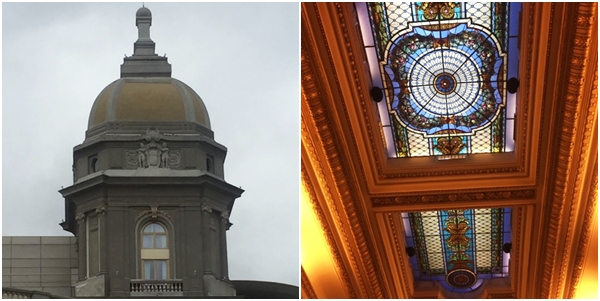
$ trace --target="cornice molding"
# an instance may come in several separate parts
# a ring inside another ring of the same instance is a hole
[[[576,253],[574,268],[574,273],[569,284],[569,288],[567,298],[571,299],[574,298],[581,275],[585,258],[586,258],[587,250],[590,240],[590,232],[594,225],[592,225],[593,217],[597,211],[598,193],[597,195],[598,179],[598,160],[594,165],[595,172],[592,181],[591,189],[586,202],[586,210],[584,216],[583,227]]]
[[[511,256],[511,263],[509,263],[509,270],[511,273],[511,281],[515,294],[518,295],[521,284],[520,279],[525,279],[528,277],[521,277],[520,267],[519,263],[520,259],[519,258],[523,256],[521,241],[523,225],[522,221],[523,217],[523,213],[524,207],[519,207],[512,211],[512,224],[511,226],[515,227],[512,234],[512,248],[511,252],[513,256]]]
[[[317,299],[318,297],[315,292],[309,279],[305,272],[303,267],[301,267],[301,288],[304,293],[305,293],[305,297],[309,299]]]
[[[391,213],[388,213],[387,216],[388,220],[391,230],[394,242],[394,244],[397,254],[404,254],[406,251],[401,248],[401,244],[400,239],[405,237],[402,232],[398,233],[398,231],[396,228],[394,219]],[[410,268],[405,265],[401,257],[399,261],[400,263],[400,268],[403,275],[407,275],[412,272]],[[413,289],[406,276],[402,277],[403,281],[404,288],[406,292],[410,292],[414,290]]]
[[[307,172],[304,162],[301,162],[301,176],[302,180],[305,184],[305,187],[309,195],[310,201],[326,239],[326,242],[331,252],[333,260],[338,271],[345,290],[349,297],[350,298],[357,298],[356,294],[351,283],[349,274],[343,263],[343,259],[335,241],[334,235],[325,216],[324,211],[317,200],[317,196],[312,182]]]
[[[578,214],[578,209],[581,205],[576,200],[583,202],[584,198],[581,194],[589,195],[588,191],[582,191],[582,187],[586,187],[585,183],[586,179],[586,168],[590,163],[590,144],[592,136],[594,123],[597,118],[597,72],[595,72],[592,91],[591,96],[588,102],[588,110],[584,113],[585,120],[580,120],[586,123],[584,124],[581,142],[576,144],[581,145],[580,150],[578,163],[575,172],[575,179],[572,185],[573,189],[571,194],[568,198],[571,202],[569,210],[567,225],[567,235],[565,241],[565,246],[571,246],[575,231],[572,230],[577,222]],[[561,268],[559,275],[558,282],[562,285],[568,285],[565,281],[565,275],[568,273],[570,253],[571,248],[564,248],[567,249],[563,256]],[[562,298],[564,294],[559,295],[557,291],[555,298]],[[588,42],[580,44],[587,48]],[[576,38],[575,45],[579,46]],[[580,254],[575,253],[575,257]],[[587,201],[584,204],[589,205]],[[592,65],[594,63],[592,57]],[[585,102],[582,106],[586,106]]]
[[[302,72],[301,81],[309,113],[313,120],[323,153],[327,155],[327,162],[340,200],[343,205],[343,217],[351,233],[358,253],[357,259],[360,266],[354,274],[362,289],[369,292],[368,296],[375,298],[386,298],[380,284],[382,275],[373,260],[377,258],[375,255],[373,238],[369,237],[364,234],[367,228],[367,223],[363,214],[357,210],[361,207],[357,202],[362,199],[357,195],[354,186],[349,185],[348,180],[350,179],[347,164],[342,164],[343,149],[341,140],[332,129],[333,112],[333,99],[323,99],[325,94],[318,91],[339,92],[340,86],[338,78],[334,74],[335,83],[334,87],[324,87],[323,83],[328,81],[320,81],[325,77],[318,74],[313,70],[323,70],[323,68],[311,69],[313,62],[309,62],[309,58],[317,57],[314,48],[308,50],[308,46],[315,47],[316,41],[304,40],[312,38],[311,33],[305,32],[303,25],[302,44]],[[304,4],[302,8],[312,5],[319,27],[320,39],[327,41],[321,16],[330,4],[326,3],[316,4]],[[333,67],[331,51],[327,42],[325,42],[326,58],[319,58],[326,61]],[[364,271],[368,285],[362,283],[361,270]],[[347,109],[343,109],[347,118]],[[335,7],[339,9],[339,3]],[[309,117],[303,114],[303,118]],[[338,225],[339,229],[344,225]],[[323,6],[323,10],[318,8]],[[343,98],[340,103],[344,103]]]
[[[333,191],[337,189],[335,183],[330,186],[329,182],[325,177],[325,172],[331,175],[331,168],[325,171],[321,165],[321,160],[315,148],[317,144],[326,155],[336,151],[333,147],[334,138],[330,135],[322,136],[323,131],[332,128],[329,119],[325,117],[325,94],[320,91],[317,86],[322,82],[323,75],[316,72],[323,69],[314,51],[307,46],[315,47],[315,43],[310,34],[303,34],[301,46],[301,74],[302,100],[306,107],[315,109],[302,110],[301,117],[301,132],[302,146],[308,154],[307,163],[303,159],[301,163],[302,173],[302,179],[306,184],[310,196],[311,202],[327,238],[327,243],[331,249],[337,266],[341,273],[342,279],[347,293],[350,298],[358,298],[350,279],[350,275],[346,269],[339,249],[337,245],[328,221],[325,216],[324,209],[328,211],[333,220],[332,227],[336,229],[343,243],[343,249],[348,251],[348,260],[353,271],[358,271],[357,262],[352,250],[347,233],[341,218],[340,210],[333,200]],[[326,202],[326,208],[322,208],[317,199],[313,187],[318,187],[323,194]],[[311,183],[305,164],[309,164],[316,175],[318,183]],[[359,273],[352,273],[362,290],[366,289]],[[315,137],[318,141],[315,145],[312,135],[308,131],[307,123],[311,123],[310,128],[316,129]],[[302,29],[305,33],[306,22],[303,22]],[[303,5],[317,5],[308,3]]]
[[[580,121],[581,109],[589,99],[585,97],[584,80],[590,66],[590,52],[588,47],[592,38],[593,26],[595,22],[597,3],[575,3],[566,5],[568,14],[563,30],[564,34],[568,34],[564,53],[561,57],[567,62],[559,62],[559,70],[558,75],[563,80],[558,82],[566,83],[565,88],[557,95],[564,105],[561,111],[558,151],[555,158],[556,166],[549,208],[546,212],[545,218],[547,226],[546,239],[544,244],[541,286],[539,298],[559,298],[564,287],[564,262],[570,255],[568,248],[564,248],[563,256],[557,258],[559,247],[572,239],[568,230],[564,240],[559,237],[567,227],[562,226],[568,223],[573,213],[571,201],[570,187],[576,184],[578,174],[582,172],[579,164],[575,164],[574,160],[584,152],[576,143],[577,134],[581,134],[577,126]],[[582,131],[591,131],[589,127]],[[568,210],[569,216],[563,215]],[[596,51],[591,55],[597,55]]]
[[[500,293],[496,294],[489,294],[485,297],[488,299],[512,299],[516,298],[516,295],[513,293]]]
[[[536,197],[536,190],[533,188],[517,188],[513,189],[493,190],[479,190],[437,193],[438,194],[415,194],[399,195],[380,197],[373,197],[371,200],[373,207],[377,207],[395,205],[418,204],[428,204],[432,203],[445,204],[451,204],[456,202],[475,201],[481,202],[493,200],[507,200],[516,199],[520,200],[529,199],[534,200]],[[498,207],[502,207],[502,204],[498,204]]]

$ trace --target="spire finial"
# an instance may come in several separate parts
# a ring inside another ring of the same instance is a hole
[[[134,50],[134,54],[150,55],[154,55],[154,43],[150,37],[150,28],[152,21],[152,15],[150,10],[145,7],[141,7],[136,13],[136,25],[138,28],[138,39],[135,44]]]
[[[150,37],[150,28],[152,21],[152,12],[146,7],[144,2],[143,6],[136,11],[136,25],[138,28],[138,38],[134,45],[134,52],[132,57],[125,57],[123,65],[121,65],[121,77],[171,77],[171,66],[167,61],[167,57],[159,57],[155,52],[155,44]]]

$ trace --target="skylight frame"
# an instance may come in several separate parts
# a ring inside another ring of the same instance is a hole
[[[447,242],[449,234],[444,225],[444,219],[448,217],[448,212],[456,210],[404,212],[400,214],[404,229],[406,246],[415,248],[415,256],[408,257],[415,281],[437,281],[447,290],[451,292],[463,293],[477,290],[485,279],[509,277],[509,266],[510,254],[503,251],[504,243],[511,243],[512,208],[482,208],[480,209],[465,209],[464,211],[469,223],[471,234],[470,240],[474,264],[472,268],[478,280],[471,286],[463,288],[451,286],[445,279],[448,272],[449,252]],[[429,262],[439,255],[443,256],[444,273],[439,271],[432,274]],[[435,242],[434,236],[438,236],[442,247],[442,252],[428,252],[430,247],[425,242],[425,249],[422,249],[424,241],[429,237],[428,242]],[[495,246],[491,245],[489,250],[478,249],[483,243],[477,244],[478,239],[482,241],[488,241],[492,244],[494,235],[501,239]],[[482,268],[487,268],[484,263],[478,263],[477,258],[483,259],[481,252],[489,252],[491,262],[489,271]],[[423,225],[423,220],[435,216],[437,226],[435,229]],[[499,218],[503,219],[498,228],[494,228],[493,224]],[[493,264],[493,257],[500,255],[501,259]],[[489,233],[485,231],[489,224]]]
[[[464,146],[460,153],[448,153],[448,149],[437,145],[435,141],[440,141],[445,139],[432,139],[435,135],[429,136],[426,146],[421,144],[421,150],[427,149],[427,153],[415,153],[408,151],[404,152],[398,149],[398,138],[411,139],[414,135],[422,135],[414,131],[406,130],[401,134],[394,136],[393,131],[398,128],[398,118],[389,115],[394,110],[387,99],[391,99],[389,90],[395,88],[393,98],[398,91],[398,87],[391,87],[389,82],[384,83],[386,75],[382,61],[382,55],[389,55],[389,53],[383,53],[372,33],[373,28],[369,15],[369,9],[364,2],[355,4],[361,32],[363,37],[364,47],[371,78],[372,86],[384,88],[383,100],[377,103],[378,115],[388,158],[428,156],[435,156],[439,159],[465,158],[466,154],[504,152],[513,152],[515,147],[514,142],[514,135],[516,108],[518,93],[512,94],[502,91],[505,98],[495,113],[501,117],[493,119],[492,123],[499,123],[494,127],[503,129],[502,143],[501,147],[497,147],[492,142],[495,136],[501,137],[493,130],[490,122],[468,135],[463,135],[460,144]],[[518,15],[521,9],[521,3],[508,3],[505,16],[508,21],[503,41],[495,41],[499,45],[505,45],[507,62],[502,64],[509,66],[505,71],[500,84],[504,91],[506,86],[505,81],[513,77],[518,77],[519,54],[518,43],[518,32],[519,28]],[[394,40],[410,31],[407,26],[402,30],[397,30],[393,33],[389,33],[390,40],[387,44],[385,51],[389,51]],[[463,18],[469,6],[479,5],[475,3],[462,4],[458,10],[462,10]],[[447,21],[439,21],[435,24],[468,22],[466,18]],[[416,149],[414,144],[404,143],[410,149]],[[486,141],[490,145],[484,150],[481,144]],[[447,134],[449,139],[443,143],[451,143],[450,138],[456,135]],[[394,4],[382,3],[384,9]],[[480,137],[484,130],[488,132],[484,138]],[[423,26],[423,23],[413,23],[416,27]],[[494,3],[483,4],[494,8]],[[471,28],[477,28],[478,24],[471,24]],[[397,5],[409,6],[404,2]],[[388,32],[391,24],[386,23]],[[493,31],[494,27],[490,25],[489,31]],[[447,152],[442,154],[438,149]],[[414,10],[414,2],[410,7]],[[406,129],[406,124],[401,124]]]

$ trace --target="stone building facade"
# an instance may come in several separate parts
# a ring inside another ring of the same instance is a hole
[[[192,88],[171,76],[171,67],[166,57],[155,54],[155,43],[150,39],[151,11],[143,6],[136,13],[138,36],[132,56],[125,57],[121,69],[121,77],[102,90],[93,104],[84,141],[73,149],[73,184],[60,190],[65,200],[65,219],[60,225],[75,237],[3,237],[3,296],[8,297],[108,297],[112,298],[147,297],[263,297],[298,298],[298,288],[290,285],[253,281],[231,281],[228,275],[226,233],[231,225],[229,218],[235,199],[241,196],[244,190],[224,181],[224,164],[227,148],[215,141],[208,113],[202,100]]]

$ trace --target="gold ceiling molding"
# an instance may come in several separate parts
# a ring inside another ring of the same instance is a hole
[[[368,71],[364,70],[362,44],[352,3],[302,3],[302,19],[301,83],[302,89],[302,180],[308,179],[307,189],[337,266],[344,286],[358,297],[394,297],[392,287],[413,289],[409,278],[393,279],[389,270],[411,272],[403,258],[388,267],[378,256],[402,247],[401,224],[388,223],[386,238],[371,219],[371,215],[385,214],[408,203],[410,208],[474,205],[500,207],[505,203],[513,208],[513,229],[510,280],[515,293],[488,294],[492,298],[537,297],[572,297],[582,270],[575,269],[584,263],[597,196],[597,174],[594,174],[592,191],[588,190],[591,174],[585,171],[592,162],[597,118],[597,86],[588,86],[595,70],[590,70],[597,60],[587,48],[597,51],[597,40],[588,33],[596,22],[596,3],[570,4],[524,4],[521,44],[521,93],[516,123],[519,128],[512,165],[488,164],[489,170],[472,165],[443,171],[434,163],[435,170],[398,167],[399,160],[388,160],[368,92]],[[400,193],[408,189],[391,189],[393,185],[427,181],[426,177],[458,175],[477,175],[469,178],[504,177],[516,172],[525,173],[532,182],[508,184],[498,188],[445,191],[441,187],[436,191]],[[368,177],[386,188],[382,194],[370,194]],[[576,222],[582,234],[578,242],[572,229],[567,229],[570,222]],[[563,246],[570,246],[572,250],[562,253]],[[389,245],[381,246],[379,239],[385,239]]]
[[[412,178],[429,177],[452,176],[468,175],[491,174],[504,173],[521,172],[524,170],[523,166],[512,166],[510,167],[484,168],[486,169],[478,168],[469,169],[449,170],[430,171],[418,172],[406,172],[402,173],[382,174],[378,167],[378,173],[379,179],[385,180],[390,179]],[[394,160],[412,160],[409,158],[399,158],[397,159],[391,159]]]
[[[386,297],[380,285],[381,281],[381,273],[378,266],[374,262],[375,255],[373,238],[364,234],[367,227],[366,217],[362,213],[357,211],[359,207],[358,203],[361,199],[356,192],[354,186],[348,184],[348,180],[347,164],[342,164],[341,153],[342,148],[339,144],[344,142],[337,140],[330,121],[333,117],[331,113],[334,99],[325,99],[321,96],[329,94],[321,91],[334,92],[324,86],[325,81],[319,81],[316,77],[325,78],[313,71],[322,69],[312,69],[310,58],[317,57],[315,49],[309,49],[304,46],[316,46],[314,40],[307,43],[301,43],[303,52],[302,67],[302,85],[307,95],[314,95],[314,97],[306,97],[309,112],[315,124],[323,152],[327,155],[327,162],[330,166],[331,174],[344,209],[343,213],[356,244],[360,256],[358,258],[366,274],[369,286],[365,289],[373,293],[368,295],[378,299]],[[324,30],[320,12],[315,12],[322,40],[326,41],[326,36]],[[331,52],[329,45],[325,41],[324,45],[329,63],[333,67]],[[327,5],[329,4],[303,4],[303,12],[307,6],[312,5],[314,10],[318,11],[317,5]],[[336,73],[335,77],[337,92],[339,92],[340,86]],[[311,38],[308,33],[302,35],[302,39]],[[318,91],[310,91],[308,87],[314,88]],[[354,275],[359,279],[361,272]],[[347,111],[344,105],[344,112],[347,118]],[[340,103],[344,103],[343,98]]]
[[[392,216],[392,213],[387,213],[389,223],[393,237],[394,241],[395,251],[399,254],[404,254],[407,252],[400,247],[400,239],[405,237],[403,233],[402,234],[402,229],[399,234],[395,225],[396,224]],[[406,267],[402,258],[399,260],[400,264],[400,268],[403,274],[407,275],[412,272],[411,269]],[[411,286],[408,281],[407,276],[402,277],[405,291],[410,292],[411,290]]]
[[[598,168],[597,154],[596,152],[591,185],[588,191],[588,197],[585,206],[585,213],[582,227],[582,231],[575,256],[574,273],[572,276],[568,292],[568,298],[573,298],[576,291],[576,287],[580,278],[586,253],[590,237],[591,225],[591,221],[594,213],[597,209],[597,188],[598,176],[597,172]],[[595,69],[594,78],[591,89],[590,104],[588,109],[585,130],[583,140],[584,147],[582,148],[585,153],[580,158],[579,170],[572,199],[579,197],[579,190],[582,183],[583,171],[585,168],[585,164],[589,163],[589,148],[590,140],[593,132],[594,123],[597,119],[597,103],[598,97],[597,88],[598,70],[596,64]],[[577,43],[583,47],[588,47],[590,43]],[[563,260],[564,265],[562,269],[566,269],[567,260]],[[574,222],[570,219],[569,223]],[[580,22],[580,17],[577,21]]]
[[[301,288],[304,293],[305,293],[305,297],[309,299],[316,299],[318,298],[314,290],[310,281],[305,272],[303,267],[301,267]]]
[[[552,3],[550,9],[548,27],[548,33],[544,68],[545,68],[543,83],[544,88],[548,87],[548,78],[549,72],[547,71],[550,61],[550,54],[552,47],[552,42],[551,33],[553,32],[555,3]],[[533,9],[534,5],[532,2],[532,9],[527,10],[529,11],[528,18],[529,22],[528,27],[528,57],[526,66],[533,66],[532,60],[534,56],[533,48],[534,26],[535,14],[536,9]],[[541,163],[540,165],[542,147],[538,147],[537,152],[536,173],[535,177],[537,183],[541,180],[539,177]],[[542,114],[547,110],[546,102],[542,101],[541,106],[541,118],[539,124],[544,124],[545,118],[545,114]],[[520,85],[533,86],[531,83],[531,76],[532,72],[526,72],[526,80]],[[544,131],[540,129],[538,137],[538,145],[542,145],[543,135],[544,137]],[[529,88],[524,90],[525,98],[529,99],[530,90]],[[525,103],[525,114],[523,122],[527,123],[527,103]],[[525,141],[521,141],[522,145],[525,146]],[[551,103],[549,107],[553,107]]]
[[[302,145],[308,154],[308,161],[318,181],[318,186],[312,186],[313,184],[306,172],[306,166],[304,160],[302,162],[302,179],[309,191],[310,200],[320,222],[321,228],[327,229],[327,243],[334,254],[336,264],[344,276],[344,284],[349,296],[356,299],[356,294],[352,289],[348,273],[344,267],[340,254],[331,230],[326,219],[322,208],[312,187],[319,187],[325,199],[325,207],[333,219],[333,224],[341,227],[334,227],[338,229],[339,235],[343,243],[343,248],[348,251],[348,258],[354,271],[358,271],[358,265],[347,234],[340,214],[340,210],[333,200],[333,195],[332,190],[326,178],[316,150],[312,141],[311,136],[308,132],[306,124],[307,120],[302,119],[301,128]],[[364,283],[360,277],[356,277],[361,287],[365,292]]]
[[[488,294],[486,298],[489,299],[515,299],[516,297],[517,296],[513,293],[500,293],[496,294]]]
[[[557,152],[554,186],[549,208],[546,212],[547,230],[545,245],[542,258],[544,259],[540,298],[559,298],[562,291],[564,275],[561,262],[570,255],[567,247],[562,257],[557,258],[559,248],[564,242],[558,237],[563,224],[569,220],[570,216],[565,219],[563,213],[572,208],[565,208],[565,204],[572,195],[567,196],[570,184],[575,184],[574,173],[580,173],[579,166],[574,170],[574,156],[578,156],[581,149],[575,144],[578,131],[576,127],[579,122],[582,103],[590,99],[585,97],[584,77],[589,76],[590,60],[590,52],[588,48],[580,45],[588,45],[592,35],[595,15],[597,4],[593,3],[566,4],[567,12],[572,12],[563,29],[567,41],[564,41],[567,62],[559,62],[559,68],[567,68],[556,73],[564,76],[558,82],[567,83],[566,88],[558,93],[557,103],[563,102],[564,106],[562,110],[562,123],[560,124],[558,154]],[[561,264],[557,265],[557,259]]]
[[[334,143],[333,132],[327,131],[328,135],[318,135],[321,133],[331,128],[331,124],[325,114],[324,97],[325,93],[321,93],[317,86],[323,77],[314,71],[324,69],[318,60],[311,60],[314,55],[310,56],[307,45],[315,45],[313,40],[308,43],[301,43],[301,76],[303,100],[307,107],[316,109],[302,110],[301,129],[302,144],[309,155],[308,159],[318,178],[318,184],[325,197],[327,210],[335,221],[333,226],[340,232],[340,237],[343,242],[343,248],[347,251],[353,274],[363,292],[366,292],[366,286],[358,270],[358,265],[356,257],[352,249],[347,232],[341,217],[340,211],[334,202],[332,190],[326,179],[311,135],[308,131],[306,123],[311,122],[311,128],[317,129],[317,143],[324,154],[328,154],[325,160],[326,164],[330,164],[329,159],[338,155]],[[357,298],[356,292],[352,288],[348,272],[343,269],[344,282],[348,295],[352,298]],[[337,255],[336,262],[339,268],[343,268],[343,261],[333,239],[330,242],[328,234],[328,243]],[[323,216],[318,214],[321,225],[331,233],[327,220]],[[311,195],[311,202],[322,213],[322,209],[316,200]],[[334,184],[333,190],[337,192],[336,196],[341,199],[337,186]],[[303,35],[302,39],[312,39],[310,35]],[[326,172],[330,175],[333,171],[332,165]],[[304,177],[305,165],[303,160],[302,164]]]
[[[597,195],[598,179],[598,162],[596,158],[596,162],[594,165],[594,172],[592,181],[591,190],[587,199],[582,231],[579,243],[577,248],[573,274],[569,285],[568,298],[571,299],[574,297],[581,275],[583,268],[584,261],[586,257],[588,245],[590,240],[590,233],[593,226],[592,223],[594,215],[597,211],[598,193]]]
[[[519,257],[523,256],[521,249],[521,239],[523,224],[522,225],[524,207],[518,207],[511,211],[512,217],[512,226],[516,225],[516,229],[513,229],[511,236],[511,241],[512,245],[511,250],[511,259],[512,263],[509,263],[509,269],[511,281],[515,286],[513,288],[517,295],[521,285],[520,279],[521,279],[520,267],[519,262]],[[528,277],[524,276],[522,278],[526,279]]]
[[[585,115],[585,126],[583,132],[581,143],[576,145],[581,145],[580,149],[579,158],[574,184],[572,185],[573,189],[570,198],[571,202],[569,210],[567,225],[572,225],[576,224],[577,210],[580,204],[575,200],[583,200],[581,187],[585,187],[586,168],[590,163],[590,144],[592,136],[594,123],[597,118],[597,61],[591,55],[591,63],[596,71],[592,85],[591,97],[589,99],[589,104],[588,109]],[[569,260],[569,253],[572,248],[565,248],[567,249],[563,256],[561,269],[559,275],[558,283],[564,283],[567,272]],[[568,230],[564,245],[568,246],[572,245],[574,231]],[[588,48],[590,38],[583,43],[577,43],[577,37],[575,37],[575,43],[576,47],[580,47],[584,46]],[[578,19],[578,24],[580,21],[581,15]],[[581,82],[579,85],[585,88]],[[560,298],[557,294],[556,298]],[[594,156],[597,158],[597,154]]]
[[[317,200],[317,196],[314,190],[313,185],[307,172],[304,162],[301,162],[301,177],[310,198],[310,202],[319,221],[320,226],[324,233],[326,238],[326,242],[330,249],[333,256],[333,260],[338,271],[339,271],[341,280],[347,293],[350,298],[357,298],[356,294],[351,284],[349,274],[343,263],[343,260],[340,252],[337,246],[331,229],[328,223],[323,210]]]
[[[532,188],[522,189],[511,189],[483,191],[464,192],[466,191],[449,193],[429,194],[425,195],[421,194],[415,195],[406,195],[379,197],[372,197],[371,200],[373,207],[378,207],[394,205],[415,204],[444,203],[450,204],[454,202],[475,201],[506,200],[520,200],[527,199],[534,200],[536,197],[536,190]],[[499,208],[503,204],[497,204]]]

